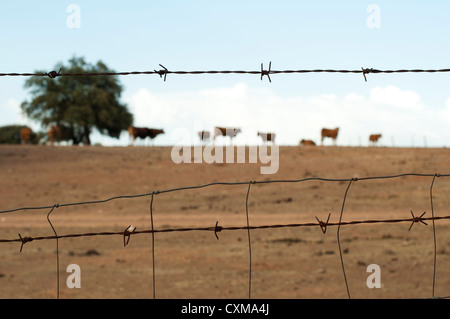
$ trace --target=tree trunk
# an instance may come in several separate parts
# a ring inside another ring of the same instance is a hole
[[[86,125],[84,128],[84,143],[87,145],[91,145],[90,136],[90,127]]]

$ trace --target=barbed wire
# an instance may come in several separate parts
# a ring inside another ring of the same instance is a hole
[[[154,229],[136,230],[132,232],[123,231],[107,232],[93,232],[59,235],[55,235],[35,237],[23,237],[19,233],[19,238],[9,239],[0,239],[0,243],[9,243],[18,242],[24,244],[33,241],[68,238],[100,236],[110,236],[114,235],[127,236],[142,234],[169,233],[174,232],[206,231],[217,233],[224,231],[245,230],[270,229],[285,228],[312,227],[322,226],[325,227],[340,226],[364,224],[378,224],[383,223],[387,224],[394,223],[411,222],[411,226],[418,222],[450,219],[450,214],[449,216],[431,217],[420,217],[420,219],[415,219],[418,217],[398,219],[380,219],[360,220],[337,222],[312,222],[283,224],[277,224],[253,226],[220,226],[217,221],[215,226],[205,227],[168,228]]]
[[[19,77],[17,76],[28,77],[33,76],[55,78],[62,76],[117,76],[140,75],[158,75],[166,81],[167,75],[170,74],[184,75],[217,74],[245,74],[260,75],[261,81],[265,75],[268,77],[269,82],[271,82],[270,74],[292,74],[315,73],[353,73],[362,74],[367,83],[366,75],[370,73],[383,73],[387,74],[398,73],[437,73],[450,72],[450,68],[440,69],[407,69],[385,70],[370,68],[363,68],[355,70],[343,69],[309,69],[287,70],[271,70],[271,62],[269,62],[269,68],[265,70],[262,62],[260,70],[247,71],[243,70],[204,70],[182,71],[172,71],[160,64],[158,65],[163,69],[150,71],[137,71],[115,72],[87,72],[65,73],[61,73],[62,69],[58,71],[27,73],[20,73],[16,72],[6,73],[0,73],[0,76],[7,77]]]
[[[396,223],[410,222],[409,232],[415,224],[420,223],[427,225],[426,221],[433,221],[434,261],[432,289],[432,298],[449,298],[447,297],[435,297],[436,268],[437,260],[437,248],[435,220],[450,220],[450,215],[444,216],[434,216],[433,189],[436,177],[450,177],[450,174],[440,174],[407,173],[394,175],[373,176],[357,178],[353,177],[344,179],[313,177],[291,180],[275,180],[228,182],[218,182],[174,188],[135,195],[121,195],[102,200],[55,204],[47,206],[24,207],[0,211],[1,214],[19,211],[49,209],[47,220],[55,235],[49,236],[29,237],[19,234],[18,238],[0,239],[0,243],[21,243],[20,252],[22,252],[24,244],[32,241],[47,240],[56,240],[56,255],[57,296],[59,300],[59,248],[58,239],[94,236],[108,236],[119,235],[124,237],[124,247],[128,244],[131,236],[142,234],[152,234],[152,240],[153,299],[156,299],[155,252],[155,233],[202,231],[213,232],[217,240],[219,239],[218,233],[224,231],[247,230],[249,261],[248,298],[251,299],[252,283],[252,257],[251,230],[264,229],[308,227],[319,227],[324,234],[327,232],[328,227],[337,226],[337,241],[342,270],[347,293],[349,300],[351,295],[346,273],[344,259],[341,248],[340,231],[340,226],[367,224]],[[338,222],[329,222],[331,212],[326,222],[320,220],[316,217],[317,222],[311,222],[284,224],[258,225],[250,225],[249,216],[249,197],[252,184],[285,183],[298,183],[307,181],[344,182],[348,182],[343,198]],[[153,223],[153,204],[155,195],[172,192],[204,188],[218,185],[227,186],[248,185],[245,201],[246,226],[219,226],[219,221],[216,221],[215,226],[203,227],[169,228],[155,229]],[[430,188],[431,217],[424,217],[426,211],[418,217],[411,211],[411,218],[389,219],[379,219],[342,221],[349,189],[355,182],[367,180],[401,178],[399,177],[432,177]],[[124,231],[104,232],[93,232],[58,235],[49,218],[51,213],[57,208],[80,205],[105,203],[113,200],[145,197],[151,196],[149,208],[151,223],[151,229],[137,230],[130,225]]]

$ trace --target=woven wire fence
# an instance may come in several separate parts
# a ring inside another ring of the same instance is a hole
[[[252,248],[251,231],[258,229],[293,228],[302,227],[319,227],[324,234],[329,227],[337,227],[336,233],[339,255],[347,297],[351,298],[350,288],[348,284],[344,258],[341,245],[340,232],[341,226],[349,225],[399,223],[410,223],[409,230],[411,230],[414,224],[421,223],[427,225],[427,221],[432,221],[434,253],[432,292],[432,298],[446,298],[450,297],[435,297],[436,270],[437,258],[436,221],[450,219],[450,216],[435,216],[433,200],[433,190],[436,178],[448,178],[450,174],[431,174],[410,173],[396,175],[341,179],[332,179],[315,177],[293,180],[275,180],[231,182],[220,182],[153,191],[148,193],[133,195],[121,195],[102,200],[66,203],[35,207],[24,207],[0,211],[0,215],[19,211],[40,210],[48,210],[47,221],[53,232],[53,236],[30,237],[19,234],[18,238],[0,239],[0,243],[20,243],[20,253],[25,244],[32,241],[51,240],[56,240],[56,295],[59,300],[60,295],[59,252],[59,239],[98,236],[123,236],[124,246],[128,244],[130,237],[140,234],[151,234],[152,242],[152,250],[153,298],[156,299],[156,285],[155,274],[157,270],[155,266],[155,260],[158,256],[155,252],[155,233],[188,232],[212,232],[219,240],[218,233],[226,231],[241,230],[247,230],[249,264],[248,265],[248,296],[250,300],[252,293]],[[342,205],[340,210],[339,221],[334,223],[329,221],[330,214],[326,221],[320,220],[316,217],[315,221],[305,223],[258,225],[250,225],[249,201],[252,185],[258,184],[281,183],[299,183],[313,180],[327,182],[343,182],[347,184],[342,200]],[[153,205],[156,197],[171,192],[178,192],[195,189],[202,189],[213,186],[235,186],[237,185],[248,185],[245,200],[245,207],[246,225],[225,227],[219,225],[219,221],[209,227],[167,228],[155,229],[153,222]],[[411,210],[411,217],[400,219],[378,219],[343,221],[348,192],[353,184],[369,180],[394,179],[408,176],[430,177],[429,195],[431,215],[425,216],[426,212],[417,217]],[[58,234],[51,221],[50,217],[55,210],[71,206],[75,206],[99,204],[122,199],[134,199],[144,197],[150,197],[149,216],[151,223],[151,229],[136,230],[131,225],[121,232],[97,232],[66,234]]]

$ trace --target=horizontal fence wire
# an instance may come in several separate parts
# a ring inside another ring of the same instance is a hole
[[[367,224],[395,223],[410,222],[409,230],[417,223],[428,225],[425,221],[433,221],[434,259],[434,268],[432,288],[432,298],[436,298],[435,293],[437,254],[435,220],[450,220],[450,216],[435,216],[433,202],[433,188],[435,184],[435,179],[441,177],[450,177],[450,174],[439,174],[407,173],[403,174],[342,179],[314,177],[292,180],[276,180],[229,182],[217,182],[200,185],[195,185],[155,191],[148,193],[133,195],[121,195],[102,200],[55,204],[46,206],[24,207],[0,211],[0,214],[31,210],[49,210],[47,220],[53,231],[54,236],[24,237],[19,233],[19,238],[0,239],[0,243],[10,243],[17,242],[21,244],[20,253],[25,244],[32,241],[47,240],[56,240],[57,297],[59,300],[59,250],[58,239],[94,236],[123,236],[125,247],[132,236],[142,234],[152,234],[153,298],[156,298],[155,269],[154,233],[161,233],[201,231],[213,232],[216,238],[219,239],[218,234],[223,231],[247,230],[249,261],[249,275],[248,296],[250,300],[252,287],[251,283],[252,269],[251,230],[264,229],[307,227],[315,227],[319,226],[324,235],[329,227],[337,226],[337,240],[341,265],[348,297],[351,298],[350,290],[347,279],[341,246],[340,233],[340,226]],[[294,223],[288,224],[254,225],[250,225],[248,205],[251,185],[258,184],[283,183],[298,183],[312,180],[330,182],[348,182],[342,201],[339,222],[329,222],[330,215],[325,223],[316,217],[317,222]],[[217,220],[214,226],[206,227],[172,228],[153,229],[153,211],[154,195],[196,189],[200,189],[218,185],[225,186],[248,185],[245,201],[246,226],[230,226],[224,227],[219,225]],[[342,221],[345,208],[345,204],[349,190],[354,183],[359,181],[401,178],[401,177],[432,177],[430,189],[431,217],[424,217],[426,212],[419,216],[415,216],[411,210],[411,218],[389,219],[379,219]],[[82,205],[100,204],[115,200],[139,198],[151,196],[150,207],[151,229],[138,230],[127,228],[123,231],[107,232],[94,232],[58,235],[50,220],[50,215],[57,208]]]
[[[261,69],[248,71],[242,70],[199,70],[185,71],[181,70],[177,71],[172,71],[160,64],[159,64],[162,69],[150,71],[137,71],[115,72],[86,72],[68,73],[60,72],[63,70],[46,72],[26,73],[13,72],[9,73],[0,73],[0,77],[10,77],[19,76],[28,77],[32,76],[56,78],[62,76],[116,76],[139,75],[158,75],[166,81],[167,74],[187,75],[212,74],[247,74],[260,75],[261,81],[266,75],[271,83],[270,74],[293,74],[316,73],[351,73],[362,74],[366,82],[367,80],[366,75],[370,73],[378,74],[379,73],[389,74],[396,73],[439,73],[450,72],[450,68],[440,69],[407,69],[385,70],[370,68],[363,68],[354,70],[342,69],[309,69],[287,70],[272,70],[270,61],[268,69],[264,69],[263,63],[261,63]]]

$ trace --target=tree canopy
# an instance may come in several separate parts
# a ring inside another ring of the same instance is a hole
[[[129,127],[133,121],[133,115],[128,111],[127,106],[119,101],[122,89],[116,75],[100,75],[90,76],[86,75],[76,76],[64,76],[64,73],[98,73],[113,72],[100,60],[94,65],[86,62],[83,57],[74,57],[69,60],[68,66],[60,64],[55,66],[55,70],[61,70],[61,75],[54,78],[42,76],[32,76],[23,85],[31,90],[31,99],[22,103],[21,108],[28,117],[39,122],[45,127],[52,125],[58,125],[64,133],[63,139],[72,140],[74,144],[82,143],[91,145],[90,135],[95,128],[102,134],[115,138],[119,138],[121,132]],[[35,73],[46,73],[40,70]]]

